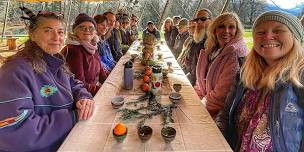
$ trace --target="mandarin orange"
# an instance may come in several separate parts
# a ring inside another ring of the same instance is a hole
[[[143,80],[146,84],[147,83],[151,80],[150,79],[148,75],[144,75]]]
[[[142,86],[142,90],[145,92],[148,92],[150,89],[150,87],[148,83],[144,83]]]
[[[118,123],[115,127],[114,130],[114,134],[117,135],[121,135],[125,134],[127,130],[126,126],[122,123]]]

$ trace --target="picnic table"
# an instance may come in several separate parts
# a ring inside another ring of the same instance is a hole
[[[78,122],[71,131],[61,146],[58,151],[63,152],[78,151],[99,152],[106,151],[104,152],[115,151],[119,152],[126,151],[134,152],[151,151],[217,151],[232,151],[222,134],[201,102],[195,91],[175,59],[173,55],[165,43],[161,43],[154,54],[163,53],[163,63],[171,62],[172,66],[173,72],[169,73],[163,85],[160,102],[163,104],[170,104],[171,102],[168,97],[169,93],[173,91],[172,85],[176,83],[181,84],[182,88],[180,92],[182,98],[177,108],[173,110],[172,115],[174,122],[169,125],[176,129],[176,138],[170,143],[165,143],[161,136],[162,120],[161,116],[155,116],[147,122],[153,130],[152,138],[146,142],[142,142],[137,135],[137,125],[138,121],[134,120],[123,123],[127,124],[128,132],[126,139],[121,143],[116,141],[113,136],[112,131],[115,125],[120,121],[120,114],[117,109],[112,109],[111,100],[114,96],[123,96],[126,102],[131,99],[137,98],[145,93],[140,88],[142,81],[134,79],[134,85],[132,90],[123,90],[124,63],[131,59],[131,54],[140,54],[141,47],[141,42],[135,41],[126,54],[119,61],[94,98],[96,107],[93,115],[90,120]],[[142,70],[144,67],[137,58],[133,67],[134,71]]]

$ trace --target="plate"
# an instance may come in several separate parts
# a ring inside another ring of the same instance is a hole
[[[171,94],[170,92],[169,98],[175,100],[180,100],[181,98],[181,94],[176,92],[172,92]]]

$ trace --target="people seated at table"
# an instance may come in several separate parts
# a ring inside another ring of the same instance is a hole
[[[164,37],[167,45],[170,49],[171,51],[173,47],[173,45],[171,43],[171,35],[173,31],[173,25],[174,27],[173,22],[173,20],[169,17],[167,18],[166,18],[162,26],[162,30],[164,33]]]
[[[175,58],[177,59],[181,52],[183,47],[183,45],[185,41],[188,37],[189,36],[188,29],[188,20],[185,18],[184,18],[179,21],[178,26],[177,24],[179,34],[177,36],[175,40],[175,43],[172,50],[171,50]]]
[[[225,107],[218,115],[216,121],[218,126],[234,151],[260,151],[295,152],[304,151],[303,142],[304,136],[303,132],[304,126],[304,112],[303,87],[304,81],[303,72],[304,68],[303,27],[298,19],[293,15],[285,12],[277,11],[269,11],[258,16],[253,25],[253,46],[244,63],[240,73],[240,80],[235,86],[227,98]]]
[[[196,26],[196,22],[195,24],[194,20],[189,20],[187,28],[188,28],[188,31],[189,35],[188,37],[185,41],[183,45],[183,47],[182,51],[179,56],[178,55],[177,61],[182,69],[184,70],[185,68],[185,60],[186,56],[189,52],[189,48],[190,49],[192,45],[194,40],[193,39],[193,35],[195,31]]]
[[[100,55],[100,59],[101,63],[106,70],[110,72],[112,71],[116,64],[116,62],[113,57],[111,53],[110,47],[107,41],[106,40],[106,34],[109,28],[107,19],[105,15],[96,15],[94,18],[94,19],[97,24],[97,35],[98,35],[100,40],[97,44],[98,48],[98,51]]]
[[[119,29],[115,28],[116,18],[114,13],[110,12],[106,12],[102,15],[105,15],[107,17],[109,29],[106,34],[106,40],[108,43],[110,47],[111,51],[111,53],[115,61],[118,62],[120,58],[121,58],[123,54],[122,55],[122,50],[121,50],[118,38],[118,30]]]
[[[100,62],[100,60],[97,43],[99,40],[96,34],[96,29],[97,25],[93,18],[92,18],[86,14],[80,13],[76,18],[72,28],[72,33],[69,34],[67,45],[63,48],[62,52],[65,56],[70,70],[74,75],[75,73],[75,78],[80,80],[84,82],[85,86],[89,92],[95,95],[107,77],[108,72],[103,66]]]
[[[24,47],[19,50],[16,54],[6,59],[0,70],[0,151],[40,151],[47,152],[56,151],[75,124],[80,120],[86,120],[91,117],[94,109],[94,102],[91,95],[85,88],[82,82],[75,80],[65,65],[63,56],[59,54],[60,50],[64,43],[65,33],[65,27],[64,20],[62,15],[44,11],[37,14],[26,8],[21,7],[24,13],[23,19],[28,20],[29,39],[25,43]]]
[[[125,54],[128,50],[130,46],[130,43],[129,43],[126,31],[129,28],[130,24],[130,20],[128,16],[124,15],[120,16],[117,16],[120,27],[119,25],[118,36],[118,38],[120,46],[121,50],[122,48],[122,53]]]
[[[197,12],[194,19],[193,19],[196,25],[195,31],[193,35],[193,40],[194,40],[190,46],[188,53],[185,57],[183,69],[187,77],[193,86],[195,84],[196,80],[196,68],[198,60],[199,55],[202,49],[205,49],[205,42],[207,38],[207,29],[209,25],[212,21],[213,16],[210,10],[203,8]]]
[[[147,27],[146,28],[143,32],[143,37],[145,37],[145,35],[149,34],[153,34],[159,42],[160,38],[160,33],[157,29],[152,21],[148,21],[147,23]]]
[[[181,16],[173,16],[173,26],[171,35],[170,40],[171,38],[170,46],[173,46],[169,49],[173,50],[172,49],[175,43],[176,38],[179,32],[178,31],[178,30],[177,26],[180,20],[181,20]]]
[[[243,57],[247,55],[247,50],[246,45],[243,38],[243,27],[238,17],[235,13],[224,13],[214,19],[209,27],[207,32],[208,37],[206,43],[206,49],[201,51],[200,54],[197,65],[197,78],[196,83],[194,88],[201,99],[206,108],[212,117],[215,118],[218,113],[218,111],[222,109],[224,105],[226,97],[235,79],[235,77],[240,67],[238,60],[239,57]]]
[[[139,35],[138,30],[138,20],[139,20],[137,16],[133,14],[132,13],[130,22],[130,26],[127,30],[127,32],[126,32],[129,44],[130,45],[136,40],[137,40]]]

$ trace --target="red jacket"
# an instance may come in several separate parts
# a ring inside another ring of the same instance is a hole
[[[71,72],[75,74],[75,78],[80,80],[84,82],[86,89],[94,95],[96,94],[100,87],[97,83],[100,82],[101,84],[106,80],[107,76],[103,66],[100,63],[100,58],[97,50],[94,55],[92,55],[86,51],[84,47],[81,45],[75,45],[69,44],[63,48],[62,52],[66,58],[66,61],[68,65]]]

